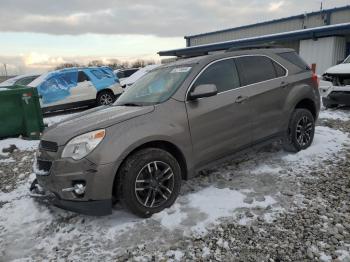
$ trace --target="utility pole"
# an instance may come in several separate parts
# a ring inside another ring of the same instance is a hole
[[[6,63],[4,63],[5,75],[6,79],[8,76],[7,71],[7,67]]]

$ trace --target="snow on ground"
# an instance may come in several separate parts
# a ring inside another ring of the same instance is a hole
[[[38,147],[39,141],[37,140],[27,140],[19,138],[10,138],[8,139],[0,140],[0,154],[4,154],[2,153],[2,149],[10,147],[11,145],[15,145],[19,150],[24,151],[30,151],[34,150]]]
[[[346,110],[341,109],[337,108],[339,109],[324,109],[320,111],[319,118],[324,119],[338,119],[344,121],[348,121],[350,120],[350,116],[348,111]]]
[[[350,141],[347,134],[337,130],[322,126],[317,126],[313,145],[309,148],[296,154],[288,154],[282,151],[260,152],[251,154],[248,159],[238,164],[233,161],[214,168],[208,176],[203,176],[184,183],[184,190],[173,206],[159,213],[148,219],[141,219],[116,206],[112,215],[104,217],[90,217],[68,212],[52,206],[43,201],[31,198],[28,193],[29,182],[33,179],[33,175],[19,184],[16,189],[8,193],[0,192],[0,256],[5,260],[21,259],[40,260],[40,258],[53,259],[60,255],[60,250],[69,250],[71,260],[94,260],[97,256],[103,260],[103,256],[122,253],[126,250],[139,245],[149,245],[156,249],[162,245],[171,245],[186,236],[206,234],[208,230],[225,219],[235,219],[243,224],[250,222],[247,217],[236,217],[241,210],[248,211],[270,209],[269,213],[263,215],[267,220],[272,221],[273,212],[283,212],[283,207],[279,200],[281,191],[285,189],[280,183],[280,176],[285,176],[287,169],[289,175],[295,175],[314,167],[338,154]],[[27,141],[19,139],[0,140],[0,149],[14,144],[21,150],[33,150],[38,146],[38,141]],[[68,116],[47,117],[44,121],[50,125]],[[321,112],[322,117],[333,119],[343,113],[335,113],[331,115]],[[181,260],[183,254],[178,251],[168,251],[173,253],[175,260]],[[39,254],[43,257],[36,257],[32,254]]]
[[[236,190],[232,190],[227,188],[223,189],[219,189],[212,186],[181,198],[176,202],[183,204],[176,204],[169,209],[154,215],[153,218],[161,223],[161,225],[171,230],[181,227],[187,230],[184,232],[189,232],[199,234],[207,233],[207,226],[217,222],[219,218],[232,216],[235,209],[245,207],[266,207],[275,203],[276,201],[271,197],[267,197],[266,201],[259,202],[255,201],[251,204],[244,203],[245,195]],[[186,209],[192,209],[192,213],[182,212]],[[197,217],[192,214],[197,213]]]
[[[332,129],[328,127],[322,126],[317,126],[315,132],[315,136],[313,144],[307,149],[302,151],[297,154],[288,154],[282,158],[288,161],[297,163],[299,169],[303,167],[303,166],[312,164],[317,161],[327,160],[331,158],[333,154],[335,154],[341,150],[344,146],[344,144],[350,143],[349,139],[348,134],[344,133],[341,131]]]

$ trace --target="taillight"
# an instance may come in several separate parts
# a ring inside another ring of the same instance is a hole
[[[317,89],[319,86],[320,80],[317,75],[318,74],[312,73],[312,80],[315,84]]]

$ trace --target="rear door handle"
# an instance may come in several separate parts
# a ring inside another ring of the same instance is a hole
[[[250,97],[247,96],[238,96],[235,101],[235,103],[241,103],[245,101]]]

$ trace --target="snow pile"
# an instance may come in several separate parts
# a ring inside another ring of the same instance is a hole
[[[314,164],[318,164],[318,162],[331,159],[333,155],[338,153],[344,146],[344,144],[349,144],[350,140],[347,134],[341,131],[333,129],[323,126],[317,126],[315,130],[315,135],[313,143],[310,147],[295,154],[289,154],[281,158],[286,161],[292,162],[289,166],[298,167],[309,166]],[[294,163],[297,162],[297,165]]]
[[[0,154],[1,154],[3,149],[6,148],[10,147],[11,145],[15,145],[19,150],[24,151],[30,151],[34,150],[38,147],[39,143],[39,141],[37,140],[26,140],[18,138],[10,138],[8,139],[0,140]]]
[[[245,195],[238,191],[229,189],[228,188],[220,189],[211,186],[200,191],[181,198],[178,200],[176,205],[153,216],[153,218],[161,223],[161,225],[172,231],[177,228],[181,228],[186,229],[185,232],[189,232],[197,234],[201,234],[206,233],[209,226],[218,223],[220,218],[231,217],[234,213],[236,209],[246,207],[262,207],[264,208],[277,202],[271,197],[267,196],[264,202],[254,202],[251,204],[244,203]]]
[[[336,109],[329,109],[325,110],[321,110],[319,116],[320,119],[330,119],[334,120],[338,119],[344,121],[349,121],[350,119],[350,111],[348,112],[344,110]]]

